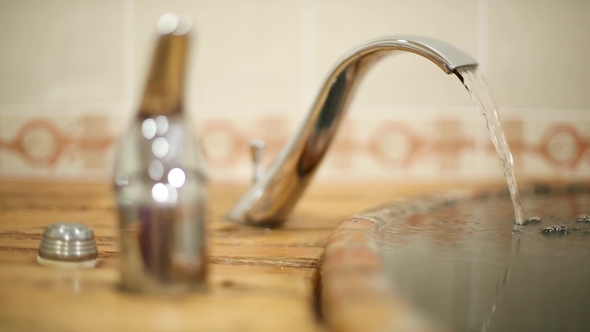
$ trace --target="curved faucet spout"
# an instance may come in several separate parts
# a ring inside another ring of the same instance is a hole
[[[297,133],[290,141],[260,180],[238,201],[229,214],[231,220],[257,225],[268,225],[275,226],[281,224],[295,205],[309,183],[322,160],[344,116],[355,90],[363,75],[374,63],[395,51],[404,51],[414,53],[429,59],[441,68],[446,74],[455,74],[462,80],[457,70],[463,68],[477,66],[477,62],[465,53],[449,44],[429,38],[412,36],[396,36],[373,40],[354,49],[339,61],[326,80],[309,114]]]

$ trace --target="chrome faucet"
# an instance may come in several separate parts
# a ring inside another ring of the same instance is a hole
[[[432,61],[447,74],[456,74],[461,81],[464,81],[458,70],[468,67],[477,67],[477,62],[467,54],[451,45],[438,40],[415,36],[393,36],[370,41],[352,50],[340,60],[327,78],[316,99],[315,103],[298,132],[288,143],[265,174],[261,175],[250,189],[242,196],[229,213],[228,219],[254,225],[276,226],[281,224],[300,198],[319,166],[343,118],[357,86],[363,76],[372,65],[393,52],[400,51],[415,53]],[[259,167],[259,163],[254,167]]]
[[[204,289],[206,285],[207,267],[206,242],[206,216],[207,192],[203,157],[184,107],[185,75],[189,57],[191,20],[169,12],[159,19],[157,27],[158,34],[144,91],[136,113],[119,143],[114,170],[115,190],[118,203],[119,236],[121,245],[119,270],[121,284],[124,289],[145,293],[175,295]]]

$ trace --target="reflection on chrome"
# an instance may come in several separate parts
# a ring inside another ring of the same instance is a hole
[[[162,15],[157,24],[157,29],[158,33],[163,34],[183,35],[190,31],[192,24],[192,20],[188,17],[184,16],[180,16],[174,13],[167,13]]]
[[[118,186],[127,186],[129,183],[129,177],[125,174],[116,174],[115,177],[115,184]]]
[[[158,116],[155,121],[156,125],[156,131],[159,136],[164,135],[168,130],[169,125],[167,117],[162,115],[163,116]]]
[[[183,170],[179,168],[173,168],[168,174],[168,181],[173,187],[180,188],[184,183],[186,179],[186,176]]]
[[[156,132],[156,123],[154,119],[150,118],[143,120],[143,122],[141,128],[143,136],[147,139],[151,139],[155,136]]]
[[[167,13],[162,15],[158,21],[157,25],[157,29],[158,33],[163,34],[169,34],[173,32],[177,27],[179,23],[180,19],[179,15],[172,13]]]
[[[163,176],[164,174],[164,166],[161,161],[157,160],[154,160],[149,163],[148,168],[148,174],[151,179],[155,181],[159,181]]]
[[[169,193],[168,188],[162,183],[156,183],[152,188],[152,195],[153,199],[157,202],[163,203],[164,202],[168,199]]]
[[[178,199],[178,190],[169,184],[166,186],[168,192],[168,196],[166,201],[173,204],[174,203],[176,203]]]
[[[152,144],[152,151],[155,156],[159,158],[163,158],[168,153],[169,147],[168,141],[163,137],[159,137],[154,140]]]

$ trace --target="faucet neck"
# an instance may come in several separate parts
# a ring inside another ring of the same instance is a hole
[[[396,51],[415,53],[432,61],[447,74],[456,74],[458,69],[477,65],[476,61],[459,49],[440,41],[422,37],[404,36],[375,39],[354,49],[340,60],[327,78],[316,99],[315,103],[298,132],[290,141],[266,173],[235,205],[229,215],[229,219],[255,225],[280,225],[291,211],[313,177],[342,121],[355,90],[366,71],[382,58]]]

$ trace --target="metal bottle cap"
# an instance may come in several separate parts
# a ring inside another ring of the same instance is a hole
[[[92,267],[96,266],[98,253],[93,230],[89,227],[83,224],[70,222],[55,223],[46,228],[38,252],[38,263],[45,266],[64,267]]]

